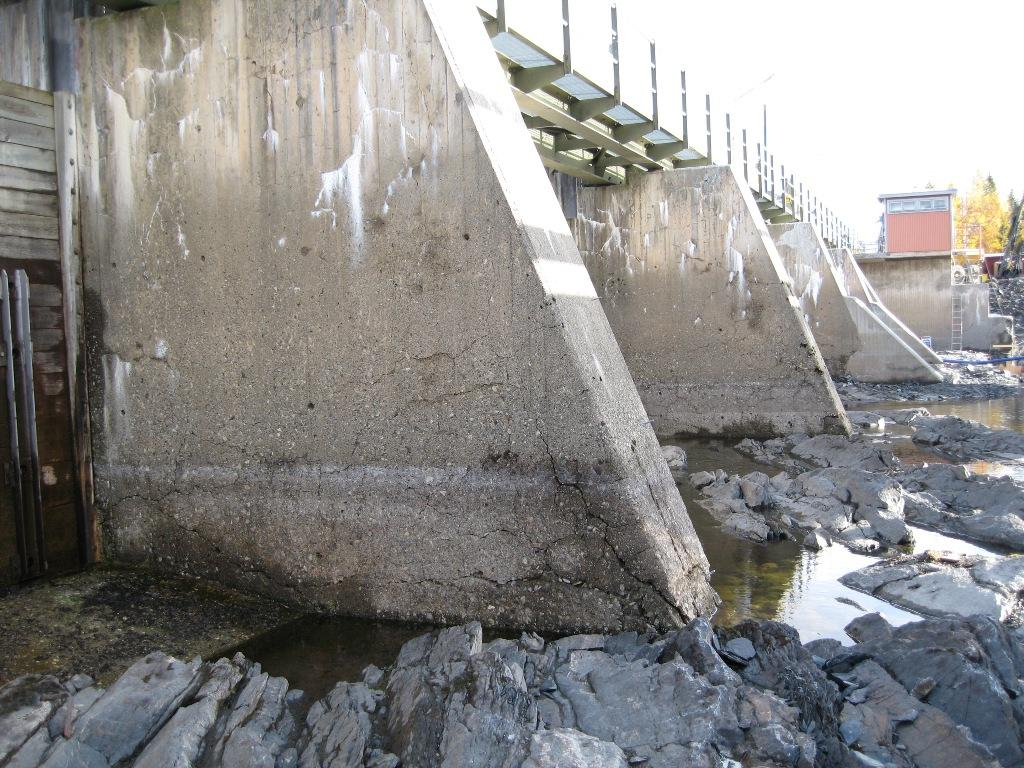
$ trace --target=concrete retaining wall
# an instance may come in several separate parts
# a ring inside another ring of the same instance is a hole
[[[635,176],[625,186],[583,189],[579,196],[579,216],[574,223],[574,234],[650,417],[658,433],[754,435],[768,436],[801,431],[811,433],[848,429],[846,418],[822,359],[788,283],[784,268],[750,193],[729,167],[704,167]]]
[[[366,615],[569,629],[673,624],[714,607],[707,564],[569,231],[474,7],[445,0],[310,1],[184,0],[176,4],[84,22],[81,54],[85,143],[82,192],[98,505],[110,555],[223,580],[309,606]],[[813,369],[813,352],[803,348],[795,367]],[[827,391],[819,377],[811,389],[824,404]]]
[[[1012,316],[990,313],[990,293],[988,283],[952,285],[953,296],[960,296],[961,301],[963,322],[962,345],[964,349],[988,352],[1001,345],[1003,352],[1008,352],[1013,343],[1013,320]]]
[[[868,302],[848,294],[847,286],[852,282],[865,282],[854,265],[844,264],[842,272],[814,226],[805,221],[767,226],[794,284],[794,291],[831,374],[835,376],[850,376],[861,381],[881,383],[940,381],[942,376],[892,330],[872,311]]]
[[[951,322],[952,314],[950,260],[948,256],[883,259],[860,259],[858,263],[869,282],[874,288],[881,303],[904,322],[918,337],[931,336],[934,350],[947,350],[951,342]]]

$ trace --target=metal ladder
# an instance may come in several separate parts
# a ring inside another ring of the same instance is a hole
[[[962,297],[958,292],[953,292],[952,297],[951,348],[952,351],[962,351],[963,337],[963,312]]]

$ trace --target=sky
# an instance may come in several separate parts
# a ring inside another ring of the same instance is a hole
[[[658,44],[659,73],[665,61],[678,60],[686,70],[691,116],[694,112],[693,89],[710,90],[714,114],[732,112],[735,137],[737,125],[747,126],[751,145],[762,132],[762,106],[767,105],[769,146],[780,161],[855,231],[855,239],[873,242],[878,238],[879,193],[924,189],[928,183],[968,190],[976,173],[992,174],[1001,194],[1024,191],[1024,0],[964,0],[960,2],[908,0],[806,0],[685,2],[681,0],[618,0],[620,24],[648,31]]]

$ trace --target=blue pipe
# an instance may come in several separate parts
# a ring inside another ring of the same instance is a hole
[[[974,360],[942,359],[943,363],[953,364],[976,365],[983,365],[1019,361],[1024,360],[1024,356],[1016,356],[1012,357],[1008,357],[985,360]]]

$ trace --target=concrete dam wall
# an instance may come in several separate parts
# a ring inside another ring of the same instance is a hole
[[[82,212],[97,506],[109,556],[221,580],[312,607],[355,614],[567,630],[674,624],[714,608],[708,566],[588,275],[474,8],[446,0],[310,1],[183,0],[177,4],[81,22]],[[774,271],[749,263],[737,271],[752,295],[729,293],[723,322],[768,323],[770,333],[795,333],[775,379],[742,382],[739,391],[762,402],[787,387],[807,402],[803,410],[779,406],[792,428],[817,430],[842,413],[794,309],[781,328],[771,319],[789,306]],[[696,186],[671,199],[673,213],[699,205],[699,173]],[[743,221],[736,248],[748,247],[753,224]],[[737,349],[737,370],[760,364]],[[761,280],[771,281],[772,300],[762,296]]]
[[[792,291],[789,278],[750,193],[730,167],[710,166],[634,176],[622,187],[598,187],[581,190],[574,234],[648,413],[658,434],[710,434],[774,436],[796,432],[848,431],[849,425],[817,346]]]

